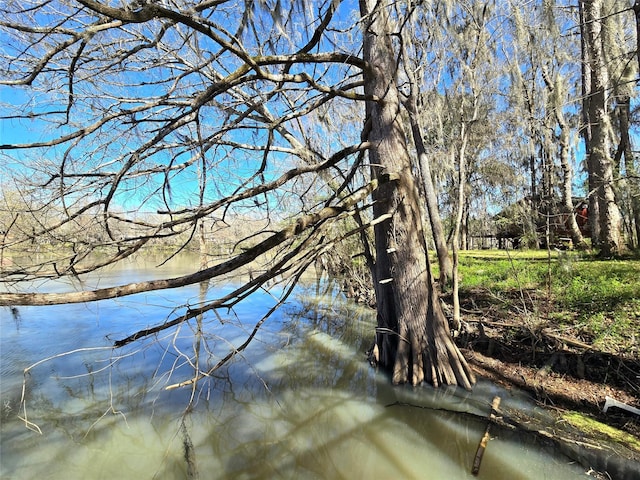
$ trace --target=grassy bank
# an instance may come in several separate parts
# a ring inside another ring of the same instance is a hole
[[[599,350],[617,354],[638,355],[640,339],[640,259],[603,261],[574,252],[512,251],[461,251],[460,270],[462,279],[461,294],[470,298],[480,296],[494,302],[492,306],[497,312],[507,316],[517,311],[526,316],[533,326],[538,325],[553,329],[556,333],[590,345]]]

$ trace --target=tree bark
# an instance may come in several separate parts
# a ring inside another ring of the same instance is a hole
[[[367,113],[371,122],[369,157],[374,178],[386,173],[397,173],[400,180],[382,185],[374,194],[374,219],[389,215],[389,219],[379,223],[374,228],[376,251],[374,271],[378,324],[376,339],[379,363],[392,371],[392,382],[418,384],[426,380],[436,386],[443,384],[457,384],[469,390],[474,382],[473,373],[451,338],[447,322],[441,307],[428,262],[418,194],[411,170],[411,164],[400,116],[400,102],[395,82],[396,66],[392,36],[393,30],[386,4],[370,0],[360,0],[360,7],[364,25],[363,56],[368,65],[364,73],[364,88],[366,94],[378,100],[367,102]]]
[[[640,0],[636,0],[633,7],[636,19],[636,35],[637,51],[636,51],[639,69],[640,67]]]
[[[446,285],[452,278],[452,264],[447,246],[446,237],[439,212],[438,201],[431,173],[430,163],[422,137],[422,132],[417,115],[417,104],[415,96],[413,92],[407,103],[410,124],[415,147],[418,155],[419,165],[429,220],[436,250],[440,274],[439,279],[440,285]]]
[[[613,181],[613,165],[609,133],[611,129],[609,110],[609,77],[605,57],[602,30],[603,0],[585,0],[584,5],[584,14],[587,49],[588,47],[591,75],[591,92],[588,112],[591,129],[591,149],[589,162],[590,172],[590,191],[595,193],[599,210],[597,219],[590,216],[599,226],[598,246],[602,256],[607,257],[619,255],[624,249],[623,241],[621,233],[621,217],[619,209],[616,203]]]
[[[599,207],[596,195],[591,188],[595,183],[594,173],[593,172],[591,151],[592,149],[592,129],[590,124],[589,115],[592,88],[591,83],[591,58],[587,36],[586,14],[585,11],[587,0],[579,0],[578,4],[579,8],[580,29],[581,35],[581,66],[582,100],[582,123],[581,132],[585,146],[586,166],[588,177],[588,212],[590,232],[593,247],[597,247],[600,235],[599,214]]]

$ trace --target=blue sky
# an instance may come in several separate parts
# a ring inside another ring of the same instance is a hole
[[[260,154],[222,146],[208,153],[210,196],[230,193],[243,178],[255,171],[261,160]],[[152,97],[163,91],[167,84],[163,80],[171,78],[193,60],[193,52],[185,48],[177,52],[184,55],[184,63],[166,67],[154,67],[131,73],[129,77],[106,73],[108,80],[121,82],[120,91],[98,91],[99,96],[108,93],[114,95]],[[97,165],[106,165],[120,156],[119,163],[126,161],[128,151],[136,150],[143,141],[134,130],[125,128],[112,138],[110,144],[98,149],[97,144],[102,138],[95,134],[75,150],[68,158],[69,163],[78,162],[90,168]],[[47,94],[28,87],[0,87],[0,101],[4,105],[15,106],[25,105],[23,112],[40,112],[47,109],[64,112],[67,96],[63,89]],[[22,143],[47,140],[72,128],[64,126],[53,132],[52,125],[37,119],[0,119],[0,143]],[[173,207],[197,205],[199,165],[195,164],[175,177],[169,198]],[[4,166],[21,170],[21,161],[32,160],[41,165],[59,163],[68,145],[64,145],[39,151],[9,150],[0,153],[0,161]],[[125,209],[135,209],[163,180],[163,175],[156,175],[147,180],[136,178],[124,186],[115,202]],[[165,141],[176,145],[167,147],[146,160],[148,165],[167,165],[187,159],[198,152],[180,145],[179,139],[175,136]],[[266,133],[250,128],[226,136],[230,141],[265,143]],[[274,154],[265,174],[268,178],[293,164],[285,154]],[[206,107],[209,134],[222,127],[222,109]],[[356,2],[344,2],[336,15],[336,20],[342,27],[353,24],[349,19]],[[183,98],[189,99],[189,89],[201,88],[210,81],[196,73],[190,73],[193,82],[185,82],[185,91],[179,91]],[[198,47],[204,58],[218,47],[203,39]],[[165,105],[149,110],[146,114],[160,118]],[[580,141],[576,149],[576,156],[579,163],[585,152]],[[83,90],[78,86],[78,94],[90,97],[92,83]],[[96,100],[109,113],[108,99],[98,96]],[[272,18],[266,14],[262,19],[266,28],[273,28]],[[153,210],[162,206],[160,202],[152,201],[143,208]],[[181,135],[194,137],[194,129],[181,129]],[[142,80],[146,83],[135,88],[125,88],[126,83],[136,83]],[[141,27],[141,34],[150,35],[153,28]],[[231,72],[236,66],[230,61],[224,65]],[[153,51],[148,53],[150,61],[161,53]],[[438,84],[441,88],[447,87],[450,78]],[[118,163],[103,169],[117,171]],[[89,103],[85,103],[86,113],[92,114]],[[220,96],[221,101],[233,101],[231,97]],[[284,104],[275,103],[271,108],[284,108]],[[137,104],[133,101],[125,103],[130,109]],[[234,20],[236,12],[228,18],[230,26]],[[283,140],[276,135],[276,143],[284,145]],[[576,184],[580,183],[579,171],[576,169]],[[636,129],[634,139],[638,146],[638,133]],[[55,116],[58,121],[64,117],[62,113]],[[506,25],[500,24],[491,28],[500,29]],[[84,112],[77,110],[80,121]],[[3,105],[0,109],[3,114],[7,112]],[[151,133],[147,132],[143,136],[148,139]],[[141,66],[131,63],[132,69]],[[326,43],[328,51],[334,47]],[[103,87],[95,83],[96,90]],[[319,126],[321,136],[324,127]],[[358,118],[353,124],[359,126]],[[107,135],[113,131],[100,132]]]

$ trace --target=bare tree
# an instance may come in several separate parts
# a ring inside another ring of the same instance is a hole
[[[377,333],[381,364],[393,370],[394,382],[473,385],[473,375],[451,338],[428,267],[418,199],[399,113],[401,108],[396,87],[398,46],[392,40],[403,19],[391,23],[388,5],[362,0],[359,18],[335,14],[342,2],[332,1],[315,6],[304,2],[232,1],[105,3],[91,0],[5,4],[0,25],[11,40],[4,50],[2,84],[15,88],[16,98],[26,100],[3,119],[50,129],[46,137],[2,144],[5,158],[20,159],[31,188],[41,193],[43,204],[55,205],[60,213],[28,234],[14,237],[9,245],[14,251],[35,239],[57,234],[69,248],[59,249],[50,258],[4,272],[3,281],[11,289],[21,280],[76,275],[98,270],[168,238],[178,242],[177,252],[195,237],[204,221],[215,231],[243,215],[254,215],[260,228],[237,240],[229,258],[181,277],[60,294],[9,292],[0,294],[0,305],[40,305],[101,300],[139,292],[184,286],[250,268],[258,269],[252,279],[226,296],[187,309],[180,318],[137,332],[117,343],[117,347],[220,307],[233,306],[273,277],[295,279],[333,244],[368,227],[366,223],[346,231],[329,227],[367,208],[372,195],[376,251],[374,275],[379,323]],[[311,119],[326,118],[353,101],[363,116],[337,138],[318,141],[324,127]],[[99,230],[97,239],[65,237],[64,229],[88,213]],[[98,261],[90,254],[98,249],[107,254]],[[142,218],[137,215],[139,208],[156,214]]]

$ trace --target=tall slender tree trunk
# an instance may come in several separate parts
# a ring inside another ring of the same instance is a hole
[[[592,129],[589,118],[589,112],[590,108],[592,87],[591,82],[591,57],[587,39],[587,29],[585,13],[585,5],[588,0],[578,0],[581,37],[581,66],[582,70],[581,74],[582,94],[582,126],[581,131],[585,147],[586,163],[586,168],[588,175],[588,220],[590,231],[590,235],[593,247],[597,247],[599,242],[600,233],[599,216],[599,206],[595,192],[592,189],[595,184],[595,179],[591,153],[592,149]]]
[[[630,98],[628,95],[623,98],[618,98],[618,111],[620,134],[620,141],[619,150],[624,159],[624,169],[628,178],[628,185],[630,197],[629,214],[630,229],[629,233],[630,239],[630,248],[636,248],[640,247],[640,179],[636,165],[636,161],[633,152],[633,147],[630,134],[630,119],[631,115]]]
[[[617,173],[623,169],[626,174],[626,184],[630,198],[627,204],[628,211],[626,216],[625,229],[627,233],[629,248],[635,249],[640,241],[640,183],[637,177],[637,173],[631,140],[630,131],[630,122],[631,112],[629,95],[621,94],[616,94],[616,115],[618,123],[620,138],[616,153],[613,161],[617,168]]]
[[[475,87],[472,87],[472,111],[470,119],[465,119],[465,102],[461,103],[459,112],[460,118],[460,125],[459,144],[456,154],[456,161],[458,169],[457,196],[457,204],[452,241],[453,261],[453,280],[452,284],[453,312],[453,321],[454,329],[458,332],[461,327],[461,319],[459,295],[459,286],[460,282],[459,269],[459,251],[462,243],[462,248],[466,249],[466,241],[460,242],[460,236],[465,210],[465,189],[467,185],[467,147],[469,142],[469,138],[471,125],[477,121],[479,110],[478,102],[479,100]],[[475,84],[474,72],[471,72],[472,78],[471,83]],[[463,236],[467,234],[463,230]]]
[[[440,275],[439,276],[440,285],[445,285],[452,279],[452,264],[447,246],[446,237],[440,216],[437,197],[431,173],[430,163],[422,137],[422,130],[419,124],[417,104],[415,94],[412,92],[411,96],[406,103],[409,114],[409,119],[414,143],[418,156],[419,166],[424,193],[427,206],[427,211],[437,255]]]
[[[530,237],[535,243],[535,248],[539,247],[540,242],[536,231],[538,222],[540,202],[539,203],[540,193],[538,187],[538,183],[537,164],[535,151],[540,135],[533,109],[533,91],[529,92],[523,80],[521,87],[528,115],[528,125],[530,142],[528,162],[530,189],[530,202],[529,216],[522,220],[528,224],[522,224],[523,233],[527,232],[527,226],[531,225],[531,229],[534,234]]]
[[[459,239],[464,210],[464,192],[467,178],[466,169],[466,149],[468,141],[468,125],[464,118],[464,112],[463,103],[460,108],[460,145],[457,154],[458,177],[457,188],[457,206],[452,240],[453,262],[453,286],[452,290],[453,306],[453,328],[458,332],[461,327],[461,320],[459,296],[459,255],[460,243]],[[477,102],[474,111],[474,117],[477,110]]]
[[[560,161],[563,174],[562,185],[562,208],[566,216],[566,226],[569,232],[573,245],[580,250],[584,250],[588,248],[578,225],[575,213],[575,207],[573,203],[572,185],[573,173],[569,158],[569,133],[566,125],[562,126],[559,139],[560,149]]]
[[[578,225],[574,210],[572,189],[573,171],[570,161],[570,149],[569,126],[562,111],[561,98],[557,95],[549,95],[554,98],[553,103],[550,107],[553,110],[560,133],[557,138],[559,150],[559,158],[562,171],[561,202],[561,208],[566,219],[565,224],[570,236],[572,242],[578,249],[583,250],[588,247],[585,241]],[[555,89],[554,81],[549,76],[545,68],[542,71],[544,81],[549,92],[553,94]],[[550,135],[553,135],[554,127],[549,125]]]
[[[638,65],[640,69],[640,0],[636,0],[633,7],[635,13],[636,21],[636,33],[637,53]]]
[[[589,162],[591,177],[590,191],[595,193],[597,200],[599,215],[597,222],[600,228],[600,232],[598,245],[602,256],[608,257],[620,254],[624,248],[621,232],[621,216],[616,201],[613,182],[613,162],[611,156],[609,102],[609,77],[605,57],[602,30],[603,0],[585,0],[584,5],[584,15],[587,44],[591,69],[591,92],[588,112],[591,129],[591,149]]]
[[[360,0],[364,42],[363,55],[369,66],[364,73],[364,93],[376,99],[367,103],[367,113],[371,122],[369,138],[373,145],[368,153],[373,177],[391,173],[397,180],[383,185],[374,195],[374,218],[383,220],[374,227],[376,254],[374,270],[378,323],[376,345],[379,363],[392,371],[392,382],[417,384],[427,380],[435,386],[442,384],[457,384],[469,389],[474,382],[473,374],[451,337],[447,322],[442,310],[426,256],[426,244],[422,227],[419,199],[411,168],[406,139],[400,117],[400,103],[395,81],[396,67],[392,36],[392,28],[385,3],[374,0]]]
[[[414,68],[408,64],[410,58],[406,48],[411,41],[411,31],[403,28],[402,53],[404,60],[404,73],[407,78],[409,86],[409,94],[404,103],[409,119],[413,142],[418,158],[418,169],[420,173],[420,179],[425,199],[429,221],[437,255],[439,268],[439,281],[442,288],[452,280],[452,264],[447,245],[447,241],[440,215],[437,196],[431,172],[431,163],[423,139],[423,131],[420,121],[418,102],[420,94],[420,87]]]

